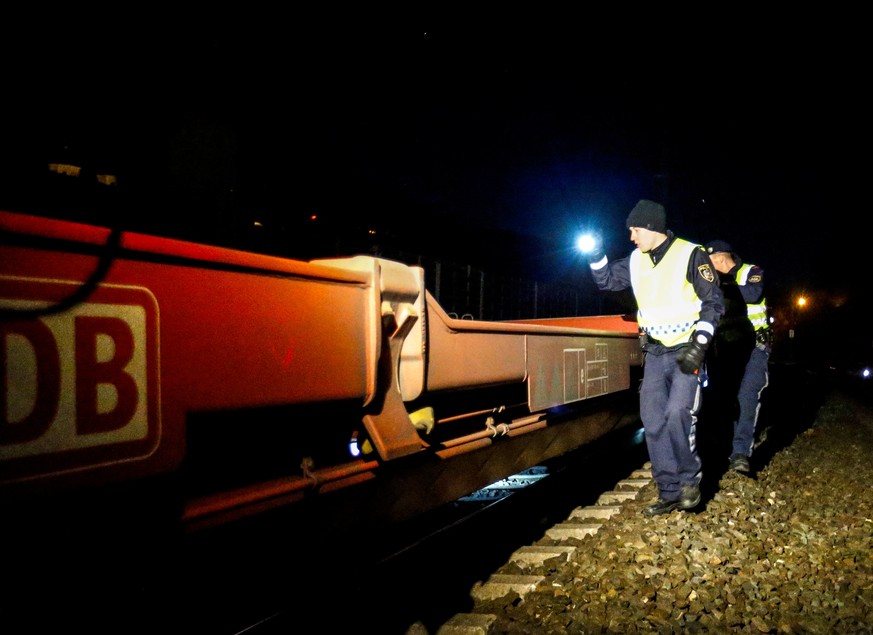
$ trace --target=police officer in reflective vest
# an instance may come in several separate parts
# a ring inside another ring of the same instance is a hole
[[[643,511],[648,516],[669,513],[676,509],[689,510],[700,505],[702,468],[696,444],[696,423],[701,404],[702,367],[706,352],[724,310],[723,298],[709,256],[702,246],[680,238],[666,228],[666,211],[660,203],[644,199],[638,202],[627,218],[630,240],[637,246],[630,256],[610,262],[601,248],[589,255],[589,263],[594,281],[600,290],[619,291],[631,287],[638,306],[637,317],[643,342],[644,360],[644,375],[640,390],[640,411],[653,475],[660,497]]]
[[[764,289],[764,273],[761,267],[744,262],[733,250],[730,244],[722,240],[714,240],[705,245],[711,260],[720,277],[735,280],[746,306],[748,318],[754,328],[755,344],[743,369],[737,394],[738,414],[733,427],[732,452],[729,459],[729,469],[744,473],[751,472],[750,459],[753,449],[761,395],[768,384],[768,366],[772,343]]]

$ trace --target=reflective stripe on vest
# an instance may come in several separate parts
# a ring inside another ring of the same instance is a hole
[[[638,305],[638,322],[641,329],[668,347],[688,341],[699,316],[702,303],[686,276],[690,257],[698,245],[676,237],[657,266],[637,248],[631,253],[629,264],[631,283]]]
[[[766,301],[763,296],[758,303],[751,303],[747,304],[748,316],[756,332],[770,328],[767,316],[767,310]],[[737,280],[738,284],[744,286],[747,281],[749,273],[754,265],[748,264],[742,264],[737,272]]]

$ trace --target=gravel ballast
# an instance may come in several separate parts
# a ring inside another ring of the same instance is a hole
[[[568,545],[576,547],[569,559],[556,558],[528,566],[509,561],[497,574],[541,576],[541,580],[531,592],[476,601],[472,614],[488,616],[486,633],[873,633],[873,466],[873,412],[864,402],[841,390],[828,393],[813,422],[771,456],[759,459],[751,476],[725,470],[698,510],[645,518],[641,511],[658,496],[653,482],[646,485],[592,536],[554,540],[545,535],[536,545]],[[565,522],[587,522],[573,516]]]

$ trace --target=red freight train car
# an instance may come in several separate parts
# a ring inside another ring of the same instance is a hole
[[[196,531],[334,493],[355,520],[402,520],[470,493],[490,483],[589,443],[635,417],[633,377],[641,362],[635,321],[617,316],[498,322],[451,319],[424,287],[423,269],[369,256],[303,262],[21,214],[0,212],[0,496],[4,509],[3,530],[28,532],[33,518],[82,524],[126,521],[131,529]]]

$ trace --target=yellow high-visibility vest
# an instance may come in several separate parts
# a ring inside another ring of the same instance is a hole
[[[638,248],[632,252],[629,262],[631,283],[638,306],[637,319],[641,329],[667,346],[672,346],[689,340],[699,316],[702,303],[686,276],[690,256],[700,246],[677,237],[656,267]]]
[[[747,303],[748,316],[756,332],[770,328],[767,316],[766,299],[762,296],[758,303]],[[744,285],[747,283],[749,274],[754,265],[748,264],[742,264],[736,273],[738,285]]]

